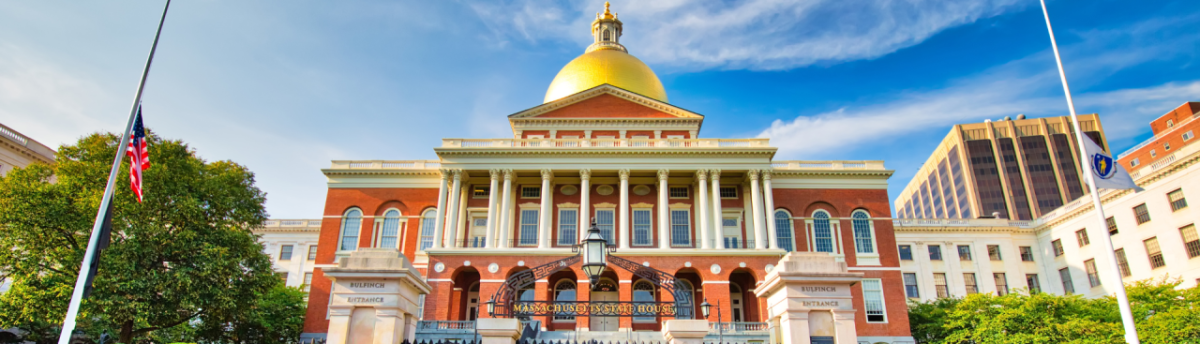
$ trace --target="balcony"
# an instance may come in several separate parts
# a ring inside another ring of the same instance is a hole
[[[769,139],[761,138],[753,139],[443,139],[442,148],[500,148],[545,149],[574,149],[615,148],[628,149],[653,148],[769,148]]]

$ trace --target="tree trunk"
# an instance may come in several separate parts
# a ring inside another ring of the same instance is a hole
[[[132,343],[133,331],[133,323],[131,319],[122,324],[121,331],[119,337],[119,342],[122,343],[128,344]]]

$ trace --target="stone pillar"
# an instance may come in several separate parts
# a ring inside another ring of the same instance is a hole
[[[443,233],[446,214],[446,197],[448,180],[449,176],[452,172],[446,169],[440,169],[440,181],[437,202],[436,214],[432,248],[435,249],[439,249],[443,247],[444,239]]]
[[[452,248],[457,246],[455,241],[457,237],[456,232],[457,225],[458,205],[460,204],[461,182],[463,174],[463,170],[453,170],[453,184],[447,200],[448,208],[446,214],[445,226],[448,228],[446,237],[438,238],[449,242],[443,246]]]
[[[630,247],[630,226],[629,191],[629,179],[630,171],[627,169],[618,170],[620,180],[619,185],[619,229],[620,233],[619,238],[619,248],[626,249]]]
[[[722,199],[720,192],[720,178],[721,170],[715,169],[710,171],[709,176],[712,187],[712,196],[713,224],[712,228],[713,232],[714,246],[715,249],[724,249],[723,234],[723,224]]]
[[[670,344],[704,344],[704,337],[708,334],[709,325],[707,320],[667,320],[662,327],[662,333],[665,340]]]
[[[540,208],[538,234],[539,249],[546,249],[550,248],[550,224],[548,219],[552,219],[552,216],[548,216],[552,209],[550,196],[552,192],[550,182],[553,177],[553,171],[544,168],[541,172],[542,179],[540,201]]]
[[[812,336],[832,336],[838,344],[856,344],[857,340],[854,320],[856,312],[851,291],[852,286],[860,283],[864,274],[848,272],[846,263],[825,253],[791,252],[782,258],[775,269],[768,272],[763,283],[754,290],[759,299],[766,299],[768,319],[778,319],[781,337],[777,342],[785,344],[810,344]]]
[[[512,205],[511,189],[513,177],[514,179],[513,171],[507,169],[503,171],[503,179],[502,210],[498,211],[500,218],[496,225],[501,229],[497,229],[497,236],[498,240],[497,247],[502,248],[506,248],[510,246],[510,232],[512,228],[511,223]]]
[[[522,330],[519,320],[514,318],[486,318],[484,319],[478,319],[476,323],[476,328],[481,338],[481,344],[514,344],[521,334]]]
[[[657,174],[659,183],[658,192],[658,237],[660,249],[670,249],[669,215],[668,194],[669,190],[668,183],[669,170],[665,169],[660,169]]]
[[[751,193],[751,198],[753,217],[755,244],[755,249],[765,249],[767,245],[767,236],[765,234],[765,226],[764,215],[762,200],[762,196],[759,184],[759,170],[750,170],[747,174],[750,179]]]
[[[496,232],[496,228],[499,222],[497,218],[498,214],[497,205],[497,200],[499,192],[497,189],[498,185],[498,181],[501,176],[501,171],[496,169],[489,170],[490,178],[489,197],[488,201],[487,226],[484,243],[484,248],[499,247]],[[496,245],[491,244],[496,241]]]
[[[697,212],[695,217],[698,224],[698,229],[700,236],[701,243],[697,247],[703,249],[711,249],[711,242],[709,225],[710,221],[707,210],[708,209],[707,174],[705,170],[700,170],[696,172],[696,176],[698,183],[697,199],[695,208]]]
[[[577,238],[580,239],[584,238],[585,234],[590,228],[590,216],[591,212],[590,201],[590,169],[582,169],[580,172],[581,183],[580,190],[580,200],[581,208],[579,211],[579,224],[577,228]]]
[[[407,319],[418,316],[420,296],[430,293],[432,289],[422,279],[421,275],[398,250],[389,248],[364,248],[357,251],[339,261],[338,266],[324,269],[324,275],[332,280],[329,320],[330,326],[327,336],[327,343],[334,344],[361,343],[396,344],[413,335],[415,324],[410,327]]]
[[[766,220],[769,242],[769,248],[776,249],[780,248],[778,241],[778,235],[775,220],[775,210],[773,193],[773,189],[771,183],[771,177],[772,175],[770,170],[764,170],[761,172],[761,176],[763,187],[763,194],[765,206]]]

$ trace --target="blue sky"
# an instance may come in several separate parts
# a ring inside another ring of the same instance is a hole
[[[443,137],[504,137],[511,135],[504,116],[540,104],[552,76],[590,43],[588,25],[603,1],[442,1],[262,2],[194,0],[173,2],[144,98],[146,125],[164,136],[188,141],[207,160],[231,159],[256,171],[258,185],[268,193],[268,210],[273,218],[319,218],[326,189],[320,170],[336,159],[430,159]],[[659,74],[674,105],[707,115],[701,137],[769,137],[780,149],[776,159],[884,160],[895,171],[889,193],[894,198],[953,125],[1024,113],[1031,117],[1065,115],[1066,108],[1037,0],[888,1],[770,0],[692,2],[661,0],[612,2],[625,25],[624,44]],[[94,131],[120,131],[162,6],[160,1],[98,2],[0,1],[0,121],[54,148]],[[1099,112],[1113,147],[1120,151],[1150,136],[1147,122],[1184,102],[1200,100],[1200,1],[1054,0],[1049,3],[1079,112]]]

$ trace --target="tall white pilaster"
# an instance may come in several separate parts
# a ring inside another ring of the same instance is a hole
[[[770,170],[764,170],[761,172],[761,176],[763,187],[763,194],[765,206],[765,213],[769,242],[769,247],[774,249],[779,248],[777,226],[775,220],[775,209],[772,185],[771,180],[772,174]]]
[[[668,185],[669,170],[665,169],[660,169],[657,174],[658,178],[658,237],[660,249],[669,249],[671,242],[669,227],[669,223],[668,194],[669,190]]]
[[[626,249],[630,247],[630,231],[629,188],[629,181],[630,171],[627,169],[618,170],[619,176],[619,248]]]
[[[544,249],[550,248],[550,224],[548,219],[553,218],[549,214],[551,210],[551,187],[550,182],[553,177],[553,172],[548,169],[541,170],[542,182],[540,193],[540,216],[538,238],[539,248]]]
[[[696,246],[702,249],[710,249],[711,245],[709,225],[710,221],[707,210],[708,206],[707,187],[708,182],[707,177],[707,172],[703,170],[696,171],[696,178],[698,181],[697,199],[695,208],[697,212],[695,218],[698,225],[698,231],[700,235],[700,245]]]
[[[722,198],[720,192],[720,178],[721,170],[716,169],[710,170],[709,176],[712,188],[712,200],[713,236],[715,249],[724,249],[723,226]]]
[[[444,243],[444,228],[446,213],[446,198],[448,180],[453,171],[446,169],[440,169],[440,181],[438,194],[437,205],[433,237],[432,239],[433,243],[431,248],[436,249],[442,248]]]
[[[750,170],[747,174],[750,179],[751,191],[751,199],[753,215],[755,236],[755,249],[765,249],[767,245],[766,226],[765,226],[762,196],[759,181],[759,170]]]
[[[499,222],[497,218],[498,213],[497,208],[497,200],[499,195],[498,182],[501,176],[501,171],[497,169],[489,170],[490,178],[489,197],[488,201],[487,226],[484,243],[484,248],[491,248],[498,245],[491,244],[496,241],[496,227]]]
[[[496,225],[498,226],[497,235],[498,240],[496,247],[505,248],[509,247],[510,232],[512,228],[511,221],[513,206],[511,191],[512,181],[514,177],[512,169],[511,170],[503,170],[503,187],[502,206],[499,212],[500,218]]]
[[[591,212],[590,201],[590,169],[583,169],[579,171],[581,180],[580,191],[581,192],[580,197],[579,224],[577,228],[577,238],[580,239],[584,238],[585,234],[590,228],[590,216]]]
[[[456,234],[458,209],[463,171],[454,169],[452,186],[447,202],[448,208],[446,214],[446,219],[445,224],[448,229],[446,237],[438,238],[446,242],[443,246],[452,248],[455,247],[455,242]]]

